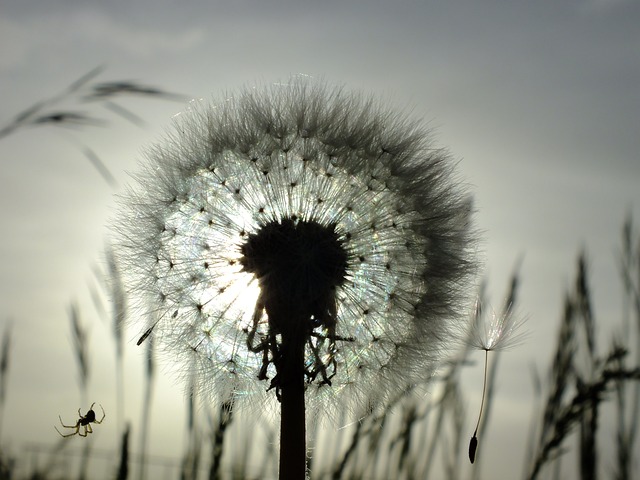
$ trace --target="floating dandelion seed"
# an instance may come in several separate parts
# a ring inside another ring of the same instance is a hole
[[[505,312],[499,315],[492,311],[489,321],[482,311],[482,301],[476,300],[475,318],[472,327],[470,338],[471,346],[485,352],[483,384],[483,391],[479,415],[475,429],[469,445],[469,461],[474,464],[478,443],[477,433],[480,426],[484,405],[487,383],[488,355],[490,351],[506,350],[515,346],[523,341],[527,333],[521,329],[526,320],[516,317],[511,310],[511,304],[507,305]]]
[[[470,225],[470,203],[452,176],[450,157],[441,150],[431,149],[424,128],[380,107],[376,102],[313,82],[296,80],[290,84],[247,90],[216,105],[184,115],[168,142],[151,150],[137,184],[122,200],[124,207],[118,225],[123,263],[128,266],[131,290],[154,312],[154,323],[142,326],[140,341],[153,334],[187,369],[197,365],[200,385],[224,397],[264,404],[260,394],[272,389],[281,404],[281,475],[304,476],[304,407],[323,406],[324,414],[334,415],[334,408],[384,400],[399,387],[429,379],[442,348],[458,329],[473,263],[471,256],[475,246]]]
[[[481,302],[477,299],[475,319],[473,323],[470,338],[471,346],[479,350],[484,350],[485,352],[507,350],[520,344],[526,339],[527,332],[523,330],[523,326],[526,320],[513,314],[510,304],[503,313],[499,314],[492,312],[490,316],[483,315]]]

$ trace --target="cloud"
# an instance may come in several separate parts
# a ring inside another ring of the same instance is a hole
[[[586,0],[583,6],[582,6],[585,11],[589,13],[593,12],[597,13],[617,8],[623,5],[632,3],[632,0]]]
[[[127,57],[155,57],[189,51],[203,43],[207,36],[206,30],[201,27],[188,26],[183,28],[174,26],[166,22],[155,22],[145,19],[141,22],[139,16],[131,18],[101,9],[99,5],[75,5],[71,8],[42,11],[30,11],[10,12],[0,19],[0,69],[5,71],[39,63],[38,60],[44,55],[51,59],[51,52],[56,52],[57,59],[65,52],[84,50],[103,56],[109,51],[116,56],[123,55]]]
[[[28,29],[23,28],[12,21],[5,17],[0,17],[0,71],[9,70],[20,67],[25,59],[30,48],[29,43],[30,34]]]
[[[72,20],[76,26],[74,34],[80,36],[83,40],[105,45],[110,45],[130,55],[137,56],[153,56],[164,53],[177,53],[190,50],[204,42],[206,34],[201,28],[171,29],[164,25],[157,26],[129,24],[96,10],[84,10],[80,9],[72,13]]]

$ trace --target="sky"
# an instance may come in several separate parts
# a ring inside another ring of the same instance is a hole
[[[633,0],[389,2],[199,1],[142,0],[130,2],[0,0],[0,130],[34,102],[56,95],[96,66],[104,67],[97,80],[130,80],[205,101],[250,84],[276,82],[299,73],[370,93],[428,122],[436,145],[447,148],[457,163],[457,175],[474,193],[477,227],[483,233],[479,251],[490,298],[498,309],[515,265],[520,265],[521,288],[517,313],[527,318],[527,343],[504,354],[498,376],[498,394],[483,450],[483,473],[492,478],[513,478],[521,473],[533,401],[532,364],[543,372],[549,361],[565,292],[571,285],[578,251],[586,250],[603,352],[620,316],[621,293],[616,261],[623,221],[629,213],[639,224],[640,196],[640,3]],[[144,126],[130,123],[98,104],[64,103],[106,120],[105,125],[79,128],[28,128],[0,139],[0,326],[12,325],[11,361],[0,443],[14,453],[29,445],[49,445],[59,440],[53,428],[59,414],[69,420],[95,400],[106,408],[108,421],[96,428],[96,449],[115,450],[116,438],[115,357],[110,325],[93,306],[90,290],[98,285],[94,271],[105,266],[101,254],[109,237],[108,222],[117,211],[114,195],[121,191],[148,146],[162,136],[174,116],[185,109],[184,101],[126,98],[117,102],[144,120]],[[183,387],[166,372],[159,372],[153,409],[151,453],[179,458],[185,430]],[[91,378],[88,398],[81,398],[72,347],[68,308],[76,301],[90,337]],[[142,353],[135,345],[138,331],[125,331],[126,406],[123,418],[138,419],[142,412]],[[481,392],[482,354],[477,351],[476,364],[465,371],[469,434],[473,429]],[[105,162],[118,185],[109,185],[80,152],[87,145]]]

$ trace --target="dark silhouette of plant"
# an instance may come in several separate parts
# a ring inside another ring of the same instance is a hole
[[[72,128],[106,126],[108,122],[104,115],[93,107],[97,104],[122,118],[139,126],[144,124],[144,120],[115,101],[123,97],[134,96],[177,101],[183,102],[187,100],[187,96],[171,93],[159,88],[128,81],[97,82],[96,78],[104,71],[104,67],[100,66],[93,69],[72,83],[60,93],[39,101],[17,114],[10,123],[0,128],[0,140],[19,131],[29,128],[48,126]],[[80,143],[80,150],[107,183],[111,186],[116,186],[116,180],[108,167],[90,147]]]
[[[551,369],[547,397],[543,407],[541,424],[534,432],[535,438],[526,479],[538,478],[544,466],[561,454],[561,449],[572,432],[579,427],[579,469],[581,479],[596,479],[598,475],[598,460],[597,435],[602,404],[615,392],[617,398],[618,416],[624,416],[627,412],[623,401],[625,386],[640,381],[640,365],[628,368],[626,360],[629,352],[628,348],[617,340],[613,341],[609,350],[605,355],[598,355],[595,343],[595,318],[592,310],[586,256],[583,252],[578,258],[576,279],[573,290],[566,294],[564,313],[560,327],[556,351]],[[629,478],[627,453],[633,445],[632,436],[625,437],[625,427],[618,434],[618,478]]]
[[[470,203],[451,175],[452,162],[444,151],[430,148],[425,128],[362,97],[316,83],[295,80],[288,84],[247,91],[185,117],[168,142],[153,149],[136,186],[122,199],[123,209],[116,226],[121,233],[118,250],[134,291],[157,318],[144,326],[140,343],[151,334],[180,357],[204,388],[242,404],[247,398],[255,405],[264,405],[262,392],[272,390],[281,406],[280,471],[281,478],[305,478],[305,409],[319,407],[328,417],[345,405],[383,404],[407,386],[430,377],[441,351],[460,329],[462,300],[469,294],[474,239],[470,225]]]

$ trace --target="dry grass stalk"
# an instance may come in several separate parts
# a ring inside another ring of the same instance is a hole
[[[39,101],[17,114],[10,123],[0,128],[0,140],[18,131],[34,127],[51,126],[72,128],[106,126],[109,120],[91,106],[98,104],[124,119],[139,126],[144,123],[142,119],[115,101],[125,96],[133,96],[184,102],[188,97],[168,92],[161,89],[129,81],[96,82],[97,77],[104,71],[104,67],[96,67],[75,81],[60,93]],[[81,144],[80,150],[105,181],[111,186],[115,186],[117,182],[107,166],[91,148]],[[88,114],[87,109],[92,110]]]
[[[0,452],[1,450],[2,428],[3,422],[4,408],[7,392],[7,385],[10,360],[11,341],[12,337],[11,334],[12,326],[9,321],[5,327],[2,339],[2,347],[0,353]],[[2,459],[0,454],[0,463]]]
[[[596,445],[600,407],[612,390],[617,391],[617,403],[619,410],[624,408],[624,402],[621,398],[621,383],[638,382],[640,372],[638,368],[627,368],[624,363],[628,353],[625,346],[616,341],[607,355],[601,358],[597,354],[595,340],[595,319],[592,312],[585,255],[581,254],[578,259],[576,281],[573,291],[567,294],[563,319],[559,333],[558,344],[551,371],[549,394],[543,411],[542,424],[538,434],[538,441],[526,478],[533,479],[538,477],[544,465],[557,458],[565,441],[579,424],[580,436],[579,466],[582,478],[596,479],[598,472],[598,449]],[[620,446],[625,440],[619,437],[619,468],[624,469],[623,463],[627,462],[626,446]]]

